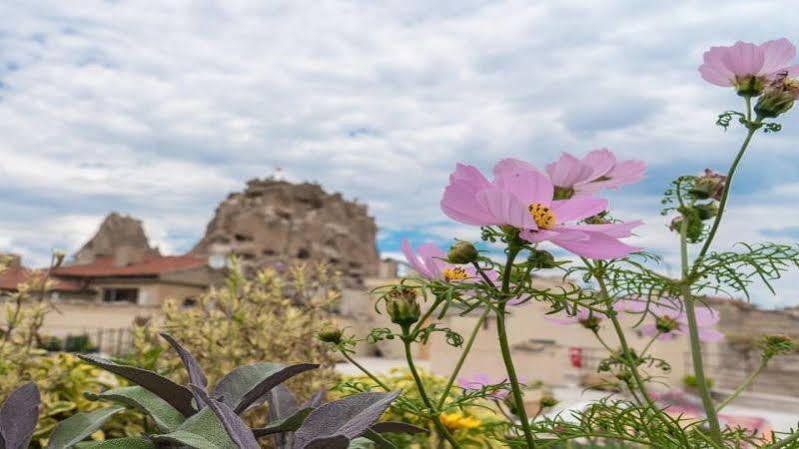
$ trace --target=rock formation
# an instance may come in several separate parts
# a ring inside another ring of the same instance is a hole
[[[374,219],[368,215],[365,205],[343,199],[340,193],[328,194],[318,185],[309,183],[295,184],[275,179],[249,180],[245,191],[230,194],[217,208],[214,216],[207,226],[205,237],[192,249],[191,254],[206,256],[234,253],[248,266],[257,267],[289,261],[293,259],[328,262],[338,269],[349,284],[360,284],[363,277],[377,274],[380,261],[375,242],[377,229]]]
[[[113,211],[104,219],[95,235],[74,255],[75,264],[84,264],[92,262],[96,257],[113,257],[121,264],[126,265],[152,255],[159,255],[158,249],[150,247],[148,239],[143,229],[141,221],[129,216],[123,216]]]

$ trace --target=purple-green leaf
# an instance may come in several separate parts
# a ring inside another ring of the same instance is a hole
[[[377,433],[406,433],[411,434],[424,433],[428,433],[427,429],[406,423],[393,421],[377,422],[370,428]]]
[[[347,449],[351,440],[344,436],[340,435],[336,435],[331,437],[318,438],[304,447],[307,449]]]
[[[222,402],[212,399],[204,389],[195,385],[190,385],[191,390],[203,400],[211,409],[222,424],[232,441],[241,449],[261,449],[255,438],[253,433],[240,417],[228,406]]]
[[[182,361],[188,373],[189,379],[189,383],[196,385],[204,389],[207,387],[207,379],[202,369],[190,352],[186,349],[170,335],[166,333],[159,334],[175,349]],[[196,399],[198,409],[203,407],[204,403],[202,403],[200,397],[195,394],[195,401]]]
[[[109,360],[90,355],[79,354],[78,357],[87,362],[127,379],[132,382],[150,391],[166,401],[185,416],[187,417],[192,415],[196,412],[192,405],[193,394],[190,390],[183,386],[178,384],[171,380],[152,371],[130,366],[120,365]]]
[[[263,397],[273,388],[287,380],[303,372],[318,368],[319,364],[313,364],[304,363],[289,366],[278,370],[261,381],[243,395],[240,401],[234,410],[237,414],[243,412],[251,405]]]
[[[387,393],[368,392],[351,396],[325,404],[316,409],[308,416],[303,424],[294,434],[294,449],[324,448],[326,446],[318,446],[319,442],[331,441],[331,444],[337,444],[335,437],[344,437],[347,441],[360,436],[378,421],[380,417],[400,392]]]
[[[5,449],[27,449],[38,420],[40,397],[39,391],[35,383],[30,382],[16,389],[10,394],[0,410],[0,432]]]

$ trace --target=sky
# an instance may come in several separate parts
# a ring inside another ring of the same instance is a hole
[[[665,256],[664,271],[675,273],[678,242],[659,213],[661,194],[672,178],[710,168],[726,170],[744,135],[741,128],[724,131],[713,124],[719,112],[743,107],[733,92],[705,83],[696,72],[704,51],[711,45],[730,45],[737,40],[759,42],[784,36],[799,42],[799,32],[783,1],[665,2],[613,1],[301,1],[7,1],[0,3],[0,226],[0,250],[21,253],[26,264],[44,265],[52,248],[74,253],[96,230],[104,215],[114,210],[142,219],[151,241],[166,253],[182,253],[200,239],[216,205],[251,178],[270,176],[279,166],[290,181],[313,181],[367,204],[379,227],[379,247],[384,256],[396,256],[403,236],[416,244],[431,240],[446,246],[454,238],[479,238],[478,229],[451,222],[438,208],[447,177],[458,161],[489,171],[501,157],[518,157],[542,167],[566,150],[576,155],[605,146],[622,158],[642,159],[649,165],[645,181],[608,195],[615,216],[647,222],[629,242]],[[716,248],[724,249],[739,241],[795,242],[799,236],[799,209],[793,205],[799,193],[798,112],[781,117],[783,132],[757,135],[736,180],[727,221],[719,235]],[[759,288],[753,300],[767,307],[799,305],[799,275],[778,282],[776,297]]]

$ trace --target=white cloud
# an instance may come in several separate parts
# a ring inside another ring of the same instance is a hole
[[[796,28],[781,2],[730,2],[662,4],[610,0],[587,8],[584,2],[468,1],[421,2],[308,1],[134,2],[97,0],[70,4],[54,1],[0,4],[0,193],[0,244],[42,262],[50,245],[66,245],[73,252],[109,210],[121,210],[143,219],[154,241],[168,251],[183,251],[200,237],[216,203],[251,177],[270,175],[278,165],[292,180],[312,180],[368,203],[385,233],[409,228],[432,235],[472,237],[475,231],[456,225],[444,226],[437,200],[455,161],[467,161],[487,170],[498,157],[519,156],[541,165],[566,148],[576,152],[607,145],[623,156],[646,159],[660,177],[678,163],[696,169],[726,164],[741,135],[735,131],[723,133],[712,125],[717,112],[740,106],[731,92],[705,84],[695,72],[703,50],[710,45],[790,35]],[[763,238],[763,230],[794,226],[797,217],[787,211],[793,187],[782,187],[782,205],[730,213],[730,229],[719,237]],[[788,130],[758,144],[758,152],[778,156],[779,182],[794,183],[798,162]],[[663,249],[668,238],[662,224],[644,227],[640,243]],[[642,201],[625,206],[625,215],[660,217]],[[635,196],[651,195],[651,186],[633,189]],[[779,220],[761,217],[778,209]],[[52,232],[66,225],[70,233]]]

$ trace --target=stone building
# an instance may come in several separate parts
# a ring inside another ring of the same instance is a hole
[[[205,235],[189,253],[196,256],[223,258],[230,254],[238,255],[245,267],[256,268],[296,260],[328,263],[337,269],[348,287],[362,287],[364,278],[377,276],[380,263],[376,242],[377,227],[373,218],[368,215],[366,205],[343,199],[340,193],[328,194],[319,185],[308,183],[295,184],[271,178],[249,180],[244,191],[232,193],[218,206],[213,217],[207,226]]]

